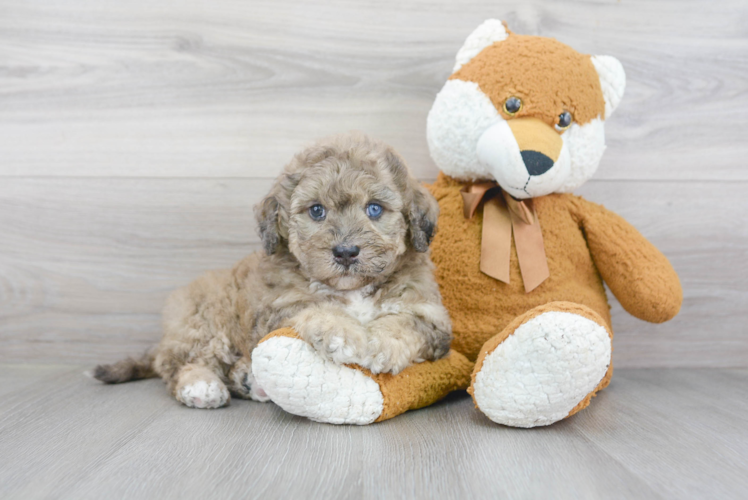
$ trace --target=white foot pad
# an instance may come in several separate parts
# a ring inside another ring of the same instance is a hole
[[[475,378],[474,395],[480,410],[496,423],[518,427],[530,427],[548,425],[565,418],[574,407],[596,388],[607,372],[611,356],[611,341],[605,328],[593,321],[573,313],[561,312],[546,312],[532,319],[522,325],[490,354],[485,358],[483,366]]]
[[[274,337],[259,344],[252,353],[252,370],[256,380],[274,403],[290,413],[306,417],[315,421],[336,424],[353,424],[362,425],[371,423],[379,417],[383,410],[383,398],[378,384],[358,370],[339,365],[322,357],[307,343],[299,339],[287,337]]]
[[[218,408],[224,406],[229,400],[229,393],[224,384],[218,381],[213,381],[209,382],[203,381],[199,381],[183,386],[178,392],[178,400],[189,407],[198,408]]]

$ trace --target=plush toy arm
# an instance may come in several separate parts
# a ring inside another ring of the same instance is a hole
[[[269,333],[252,352],[252,371],[257,385],[278,405],[288,412],[322,422],[337,424],[367,424],[386,420],[409,410],[425,407],[439,400],[454,390],[465,389],[469,386],[473,363],[456,351],[451,351],[444,357],[435,361],[427,361],[409,366],[397,375],[386,373],[376,375],[356,365],[339,365],[323,356],[291,329],[287,328]]]
[[[593,260],[602,277],[625,310],[636,317],[650,322],[659,323],[672,319],[679,311],[682,301],[682,290],[678,276],[666,257],[631,225],[620,216],[606,209],[600,205],[578,198],[579,205],[579,219],[584,231]]]

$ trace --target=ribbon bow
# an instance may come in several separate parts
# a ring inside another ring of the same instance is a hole
[[[512,235],[513,231],[520,269],[526,294],[533,290],[550,276],[540,225],[534,210],[532,200],[516,200],[506,193],[494,182],[485,182],[465,186],[461,191],[464,203],[463,210],[465,219],[471,219],[482,201],[484,205],[481,250],[480,271],[509,285],[510,279],[510,262]]]

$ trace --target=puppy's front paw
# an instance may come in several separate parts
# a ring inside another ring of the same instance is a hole
[[[324,310],[312,309],[307,309],[294,318],[293,326],[301,338],[310,344],[324,358],[339,364],[357,364],[363,366],[369,365],[366,329],[359,323],[346,315]]]
[[[371,363],[371,358],[367,356],[366,339],[353,334],[347,334],[344,332],[330,332],[317,336],[313,342],[310,342],[319,353],[324,357],[331,360],[340,365],[355,364],[368,368]]]
[[[383,340],[375,336],[364,337],[338,332],[334,334],[322,335],[317,344],[312,343],[316,350],[329,359],[339,364],[355,364],[367,369],[374,374],[383,373],[397,374],[412,363],[410,352],[406,347],[397,342]]]
[[[209,381],[199,380],[183,386],[177,390],[176,395],[177,399],[188,407],[199,408],[218,408],[226,405],[230,399],[229,393],[225,385],[219,381]]]
[[[362,366],[368,365],[370,360],[367,356],[367,345],[365,336],[354,330],[350,331],[346,331],[342,328],[333,328],[325,331],[311,330],[307,329],[301,334],[302,338],[312,345],[322,356],[339,364],[358,364]]]
[[[396,342],[388,342],[374,337],[369,340],[369,355],[368,353],[369,366],[365,366],[373,373],[389,373],[396,374],[400,372],[412,363],[410,351]]]
[[[362,365],[368,363],[366,352],[365,342],[355,336],[342,334],[340,332],[325,337],[322,342],[322,347],[329,357],[338,364],[346,364],[353,363]]]

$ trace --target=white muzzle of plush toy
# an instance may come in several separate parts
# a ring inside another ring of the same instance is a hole
[[[569,151],[561,135],[543,121],[535,118],[518,118],[510,120],[500,120],[485,130],[478,141],[476,151],[478,159],[503,189],[517,199],[526,199],[545,195],[556,191],[569,176],[571,164]]]

